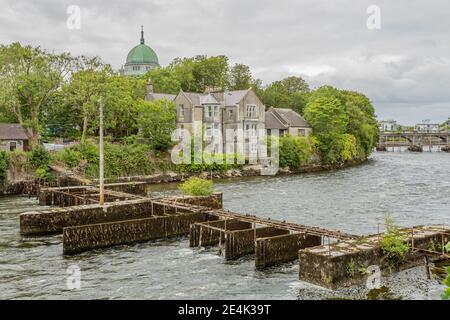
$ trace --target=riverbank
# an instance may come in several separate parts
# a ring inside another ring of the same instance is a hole
[[[138,182],[143,182],[147,184],[153,184],[181,182],[193,176],[198,176],[209,179],[229,179],[247,177],[256,177],[261,176],[261,166],[257,165],[248,165],[238,169],[232,169],[225,171],[190,173],[169,171],[150,175],[121,177],[113,179],[106,179],[105,183]],[[359,159],[346,162],[346,163],[334,166],[330,165],[312,164],[303,166],[295,169],[285,168],[281,168],[274,176],[292,175],[341,170],[347,168],[364,164],[368,162],[368,159]],[[16,195],[25,194],[36,195],[41,185],[37,180],[26,180],[11,182],[0,188],[0,195]],[[62,186],[71,186],[84,185],[99,182],[95,178],[94,180],[84,179],[74,174],[68,169],[64,170],[60,167],[52,166],[53,172],[58,176],[54,183],[44,185],[53,187]]]

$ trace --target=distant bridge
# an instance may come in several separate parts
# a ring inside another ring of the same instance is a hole
[[[423,146],[438,147],[450,147],[450,131],[422,132],[416,132],[381,132],[377,149],[382,150],[391,147],[417,147],[422,148]]]

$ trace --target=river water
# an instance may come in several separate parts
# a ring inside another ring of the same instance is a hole
[[[22,239],[19,233],[19,214],[26,211],[42,209],[34,199],[19,197],[0,198],[0,299],[229,299],[296,299],[367,298],[368,290],[363,286],[340,289],[336,291],[327,290],[298,280],[298,262],[286,264],[261,271],[255,271],[253,258],[249,257],[227,263],[217,253],[217,249],[202,250],[189,248],[188,239],[176,239],[110,248],[70,257],[62,257],[62,236],[54,236]],[[339,171],[278,177],[262,177],[216,181],[216,188],[224,193],[224,205],[226,209],[300,223],[337,229],[356,234],[376,233],[386,214],[391,214],[399,225],[406,226],[425,224],[450,223],[450,153],[375,153],[367,164]],[[444,287],[439,279],[427,280],[423,266],[383,278],[384,298],[420,299],[439,299]],[[68,268],[74,265],[81,269],[81,288],[70,290],[67,285]],[[177,193],[175,184],[153,185],[150,190],[154,196]]]

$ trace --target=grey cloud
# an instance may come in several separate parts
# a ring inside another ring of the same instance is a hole
[[[303,75],[313,87],[329,84],[366,93],[374,103],[380,118],[395,118],[408,124],[428,118],[434,121],[444,121],[450,114],[450,64],[449,19],[450,3],[444,0],[401,0],[397,1],[381,0],[304,0],[300,1],[288,0],[271,1],[267,0],[131,0],[127,1],[49,0],[32,1],[16,0],[0,0],[0,43],[19,41],[58,51],[70,51],[76,54],[98,55],[118,69],[122,65],[129,50],[139,42],[139,26],[144,23],[146,42],[155,49],[163,65],[168,64],[173,58],[201,54],[225,54],[234,62],[245,63],[266,83],[291,75]],[[71,30],[66,29],[67,5],[79,5],[82,11],[82,30]],[[366,29],[366,8],[373,3],[381,7],[382,30]]]

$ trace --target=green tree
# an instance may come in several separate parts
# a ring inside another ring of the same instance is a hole
[[[283,167],[297,168],[307,164],[310,160],[312,153],[312,148],[310,143],[307,138],[303,137],[294,137],[289,135],[279,138],[279,146],[280,166]]]
[[[310,91],[308,83],[303,79],[304,78],[294,76],[290,76],[280,81],[281,83],[286,89],[289,95],[291,95],[295,93],[307,93]]]
[[[151,145],[154,150],[165,151],[169,148],[172,143],[171,140],[171,134],[176,128],[176,111],[173,102],[164,99],[162,100],[157,100],[153,102],[146,102],[142,101],[139,105],[138,109],[139,111],[139,116],[138,125],[141,131],[142,137],[149,139]]]
[[[69,54],[51,54],[39,48],[34,48],[30,46],[23,46],[18,43],[13,43],[8,46],[0,45],[0,106],[13,114],[22,127],[32,129],[30,132],[26,129],[26,133],[30,141],[32,147],[37,145],[38,135],[41,128],[40,119],[40,115],[44,107],[55,93],[60,89],[61,85],[70,74],[74,65],[74,60]]]
[[[245,65],[241,64],[236,64],[230,69],[229,76],[229,90],[243,90],[248,89],[254,85],[254,80],[249,67]]]
[[[153,84],[153,88],[154,92],[158,93],[177,94],[182,87],[181,82],[181,75],[176,73],[171,66],[166,67],[156,68],[151,70],[145,75],[145,79],[151,79]]]
[[[317,147],[323,161],[328,164],[334,164],[342,162],[343,136],[346,132],[348,123],[348,117],[344,106],[340,100],[334,97],[325,95],[326,96],[318,96],[313,100],[309,102],[305,110],[305,115],[306,119],[313,128],[315,137],[317,138]]]

